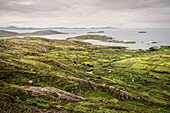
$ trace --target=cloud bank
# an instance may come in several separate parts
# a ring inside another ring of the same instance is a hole
[[[125,27],[138,27],[136,28],[145,27],[170,27],[170,0],[47,0],[26,0],[28,1],[20,0],[0,0],[0,26],[9,26],[14,25],[12,26],[27,27],[57,27],[55,26],[62,27],[98,27],[102,26]]]

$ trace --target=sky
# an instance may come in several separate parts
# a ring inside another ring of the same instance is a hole
[[[130,28],[170,28],[170,0],[0,0],[0,27],[14,26],[21,27],[78,27],[107,27]]]

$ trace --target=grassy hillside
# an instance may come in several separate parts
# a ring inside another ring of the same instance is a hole
[[[128,50],[122,47],[109,47],[97,45],[92,45],[88,43],[81,42],[74,40],[52,40],[35,37],[27,37],[21,38],[0,39],[0,101],[1,113],[47,112],[47,111],[56,112],[71,112],[84,113],[92,112],[96,113],[98,112],[102,113],[131,112],[137,112],[148,113],[152,112],[157,113],[169,113],[169,99],[170,95],[169,91],[170,63],[170,48],[166,46],[159,48],[153,47],[148,50]]]

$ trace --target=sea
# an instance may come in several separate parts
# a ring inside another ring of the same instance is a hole
[[[154,46],[166,46],[164,45],[170,46],[170,28],[118,28],[114,29],[51,29],[61,32],[65,32],[69,34],[60,34],[50,35],[32,36],[35,37],[41,37],[50,39],[61,40],[65,40],[68,38],[83,35],[99,35],[111,37],[115,40],[128,41],[134,41],[137,43],[131,44],[118,43],[106,42],[102,42],[98,40],[84,40],[84,42],[88,42],[94,45],[98,45],[113,46],[124,46],[128,48],[126,49],[142,49],[144,50]],[[38,30],[7,30],[10,31],[18,32],[20,33],[29,32],[40,31]],[[87,33],[90,32],[97,32],[99,31],[103,31],[103,33]],[[144,33],[138,33],[142,31],[146,32]],[[20,38],[25,37],[23,36],[19,36]]]

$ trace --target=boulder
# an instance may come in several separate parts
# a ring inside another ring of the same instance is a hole
[[[117,87],[114,92],[115,95],[119,90]]]
[[[109,91],[112,93],[115,89],[115,87],[111,86],[109,86]]]
[[[30,80],[29,79],[28,84],[32,85],[34,83],[32,82],[34,81]]]

